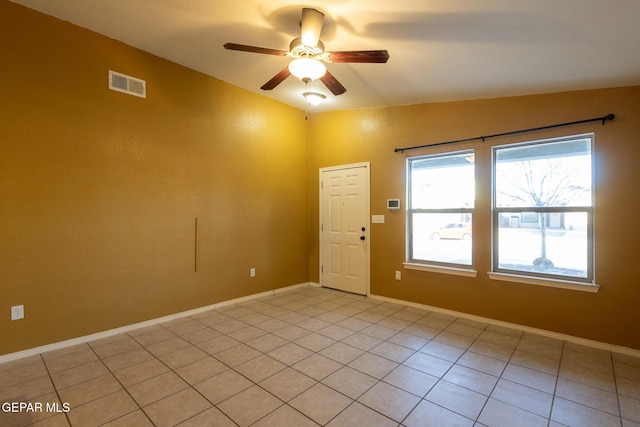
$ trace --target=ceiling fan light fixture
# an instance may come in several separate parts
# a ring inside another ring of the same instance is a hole
[[[326,72],[326,68],[324,64],[317,60],[311,58],[303,57],[295,59],[290,63],[288,68],[292,75],[293,75],[305,82],[317,79],[323,76]]]
[[[322,94],[314,92],[304,92],[303,95],[309,105],[314,106],[318,105],[323,102],[326,97]]]

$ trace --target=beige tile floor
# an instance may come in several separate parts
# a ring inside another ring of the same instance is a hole
[[[419,426],[560,427],[640,426],[640,359],[633,357],[414,308],[318,288],[304,287],[179,319],[170,322],[0,365],[0,402],[42,403],[43,411],[15,413],[0,411],[0,426],[195,426]],[[46,411],[46,404],[58,403],[60,411]]]

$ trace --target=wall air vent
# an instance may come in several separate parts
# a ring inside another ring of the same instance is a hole
[[[125,93],[139,97],[146,98],[146,81],[129,76],[110,70],[109,71],[109,89]]]

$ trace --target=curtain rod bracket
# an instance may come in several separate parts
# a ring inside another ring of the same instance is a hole
[[[614,119],[615,118],[615,114],[611,113],[602,118],[602,125],[604,126],[606,121],[610,121]]]

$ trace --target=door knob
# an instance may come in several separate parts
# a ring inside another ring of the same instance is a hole
[[[365,236],[364,235],[360,237],[361,238],[359,239],[364,241],[365,240]]]
[[[365,227],[362,227],[361,230],[363,232],[366,230]]]

